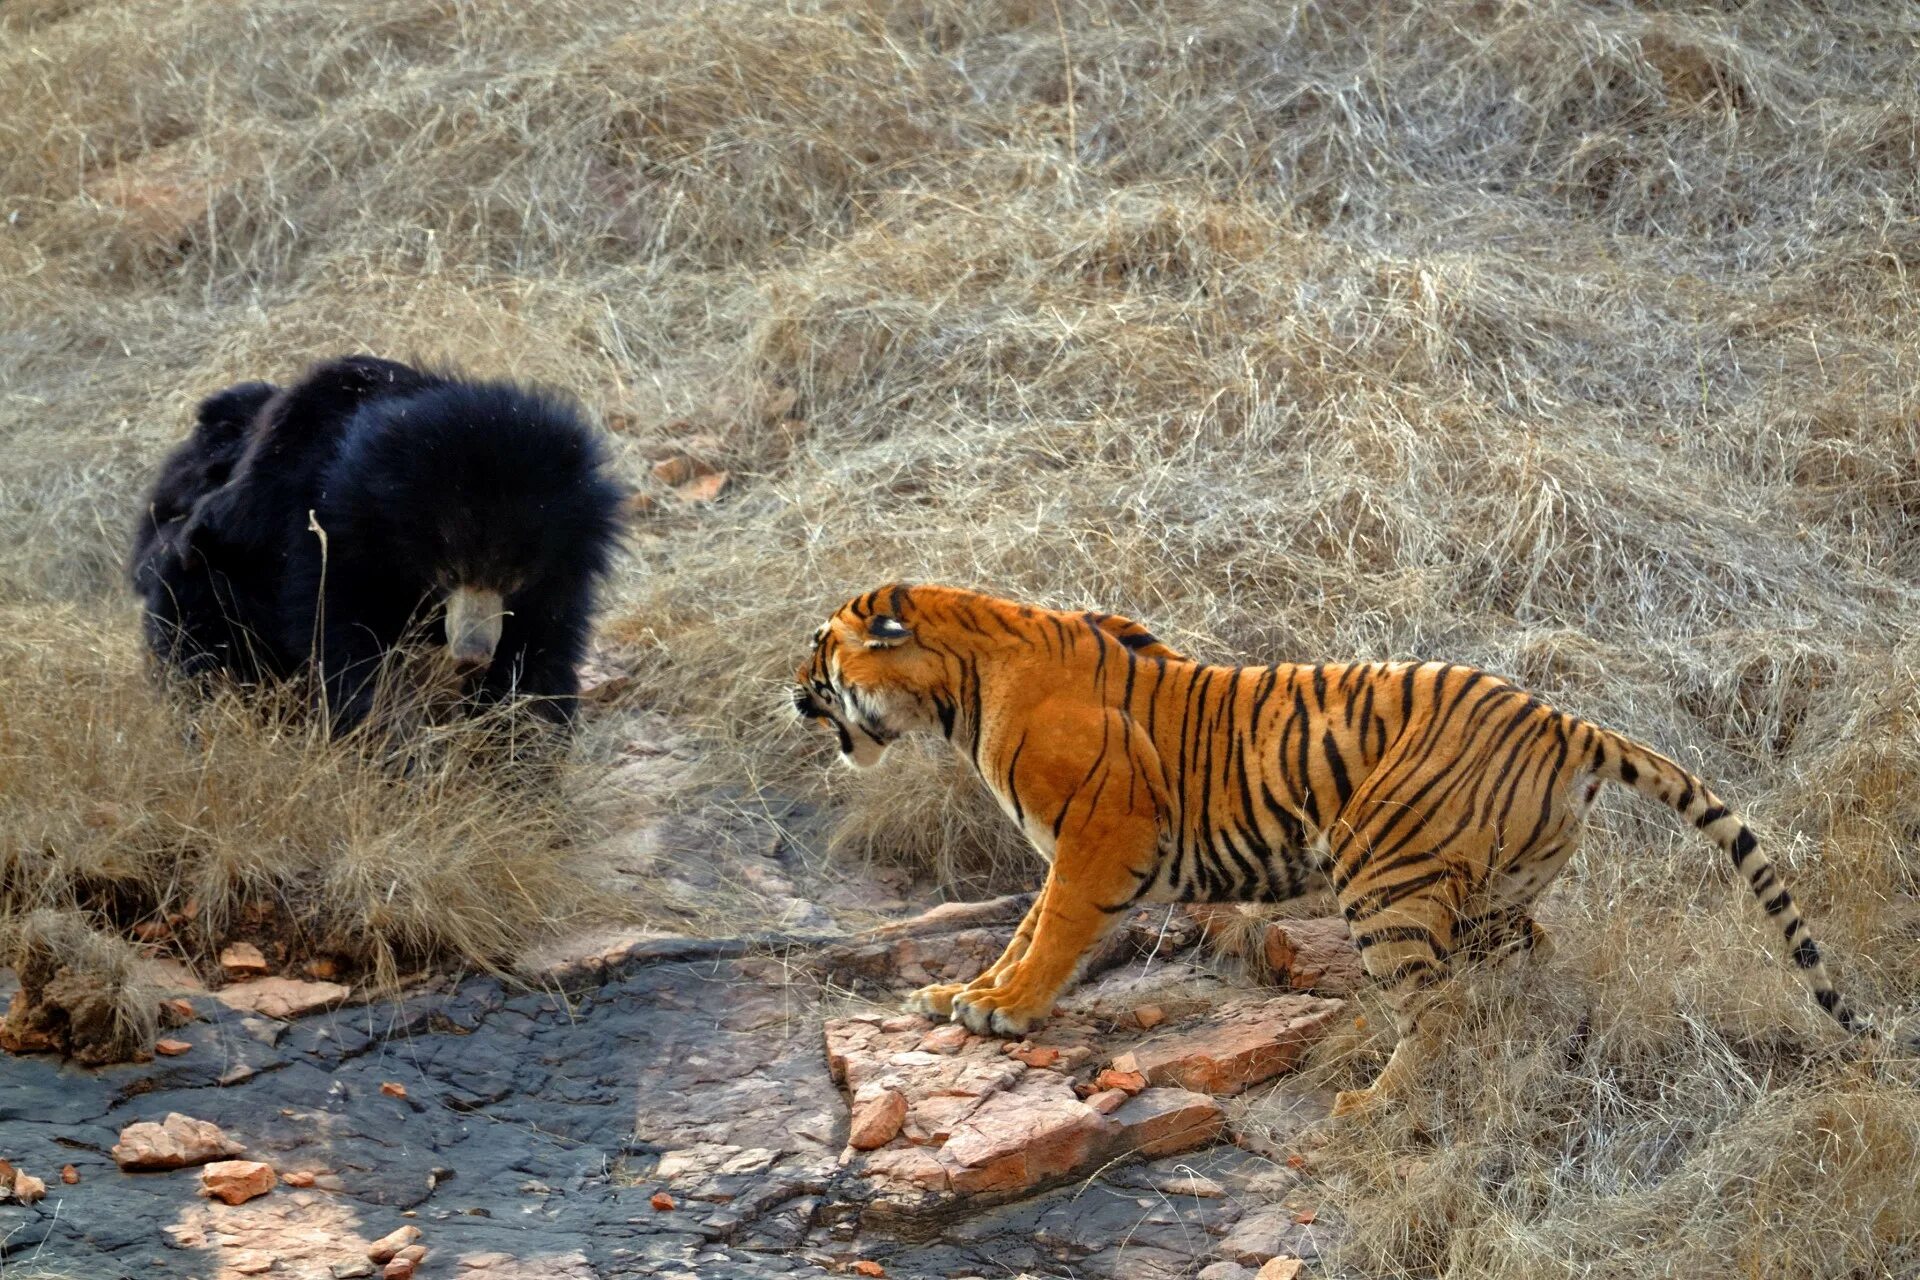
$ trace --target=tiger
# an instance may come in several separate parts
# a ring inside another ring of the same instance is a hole
[[[1337,1094],[1334,1115],[1352,1115],[1405,1092],[1419,1060],[1442,1044],[1450,1017],[1444,994],[1457,962],[1474,957],[1548,956],[1552,942],[1530,909],[1576,852],[1582,825],[1603,783],[1617,783],[1670,808],[1721,848],[1784,938],[1789,956],[1821,1007],[1848,1032],[1875,1034],[1836,992],[1814,937],[1753,833],[1700,778],[1650,747],[1551,706],[1502,677],[1467,665],[1411,661],[1225,666],[1193,661],[1119,614],[1041,608],[954,587],[890,584],[851,599],[819,627],[791,695],[800,717],[836,734],[844,761],[870,768],[906,733],[940,734],[964,758],[1049,867],[1043,885],[1001,956],[970,982],[928,985],[910,996],[910,1010],[959,1022],[975,1033],[1017,1038],[1047,1016],[1088,952],[1137,904],[1274,902],[1331,889],[1370,979],[1387,994],[1399,1040],[1371,1085]]]

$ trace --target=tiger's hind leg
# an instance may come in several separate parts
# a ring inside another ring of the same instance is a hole
[[[1453,974],[1453,948],[1462,886],[1457,876],[1444,872],[1434,881],[1383,906],[1376,905],[1394,892],[1392,886],[1364,893],[1343,904],[1365,970],[1385,991],[1392,1005],[1399,1038],[1386,1065],[1367,1088],[1339,1092],[1332,1110],[1335,1117],[1352,1116],[1405,1095],[1421,1060],[1443,1043],[1454,1016],[1449,987]]]
[[[1509,906],[1471,917],[1463,922],[1457,934],[1454,956],[1460,962],[1482,961],[1500,964],[1523,956],[1541,962],[1552,955],[1554,946],[1550,935],[1523,907]]]

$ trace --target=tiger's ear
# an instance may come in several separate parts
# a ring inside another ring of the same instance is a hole
[[[869,620],[865,645],[869,649],[890,648],[902,645],[912,638],[912,633],[897,617],[881,614]]]
[[[1123,646],[1145,658],[1157,658],[1175,661],[1187,661],[1184,655],[1158,639],[1142,624],[1120,615],[1104,614],[1091,614],[1091,618],[1097,626],[1120,642]]]

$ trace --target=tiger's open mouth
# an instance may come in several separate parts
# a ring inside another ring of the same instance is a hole
[[[886,748],[901,735],[879,723],[868,723],[870,717],[861,713],[856,701],[851,716],[844,714],[841,709],[813,688],[803,684],[796,687],[793,694],[793,705],[802,719],[834,729],[843,759],[857,767],[866,767],[878,762]]]

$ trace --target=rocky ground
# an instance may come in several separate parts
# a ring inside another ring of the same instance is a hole
[[[687,820],[653,813],[609,834],[613,862],[635,869],[748,883],[768,901],[779,932],[721,940],[612,931],[567,939],[520,985],[482,976],[430,980],[397,1002],[353,1003],[340,985],[261,975],[248,954],[228,955],[229,983],[214,993],[186,986],[152,1061],[88,1069],[47,1052],[7,1058],[0,1100],[0,1152],[24,1180],[0,1211],[0,1261],[77,1277],[487,1277],[756,1276],[824,1273],[905,1276],[1247,1277],[1291,1275],[1333,1239],[1283,1131],[1237,1136],[1219,1099],[1254,1088],[1280,1092],[1302,1130],[1324,1115],[1326,1099],[1285,1079],[1314,1038],[1344,1016],[1342,1002],[1303,989],[1338,990],[1353,976],[1332,927],[1300,922],[1250,936],[1282,979],[1278,986],[1221,976],[1195,943],[1222,922],[1164,912],[1136,916],[1090,961],[1088,978],[1032,1040],[1009,1044],[899,1013],[898,995],[916,984],[976,973],[1000,948],[1028,899],[939,907],[862,933],[835,928],[842,915],[805,899],[777,850],[730,842],[753,867],[674,860]],[[636,770],[672,768],[672,743],[638,754]],[[865,906],[896,905],[883,884],[866,886]]]

